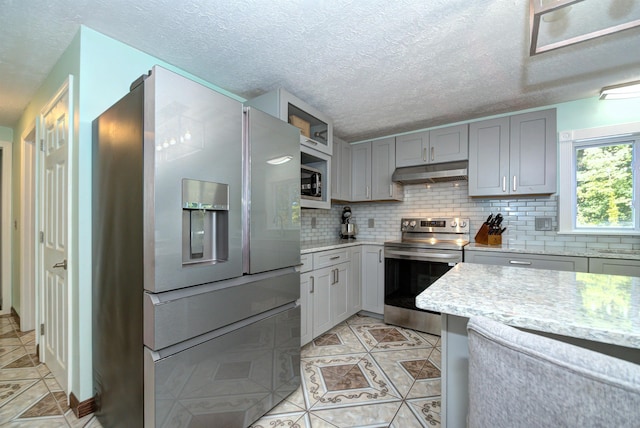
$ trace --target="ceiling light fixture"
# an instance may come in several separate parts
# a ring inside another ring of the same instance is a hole
[[[622,99],[640,97],[640,81],[635,81],[622,84],[605,87],[601,89],[600,96],[600,100]]]
[[[535,55],[614,33],[640,26],[640,7],[634,2],[610,2],[595,0],[530,0],[530,57]]]

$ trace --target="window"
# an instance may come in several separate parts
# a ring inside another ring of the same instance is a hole
[[[640,174],[638,174],[636,159],[640,148],[640,135],[635,133],[619,134],[609,134],[592,130],[561,133],[560,150],[560,194],[559,233],[640,234],[640,214],[637,203],[640,199]],[[574,138],[565,138],[571,133]],[[607,128],[603,131],[615,131]]]

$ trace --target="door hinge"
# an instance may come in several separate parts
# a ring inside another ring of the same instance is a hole
[[[45,333],[45,326],[43,322],[40,326],[40,335],[44,335]]]
[[[44,243],[44,233],[45,232],[41,231],[39,233],[39,241],[40,243]]]

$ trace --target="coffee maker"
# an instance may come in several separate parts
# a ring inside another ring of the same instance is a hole
[[[347,206],[343,208],[340,238],[345,239],[354,239],[357,232],[357,226],[354,222],[352,215],[351,208]]]

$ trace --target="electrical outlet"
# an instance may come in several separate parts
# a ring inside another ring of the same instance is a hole
[[[368,228],[374,228],[374,220],[375,219],[372,218],[368,219]]]
[[[552,222],[552,218],[550,217],[537,217],[535,220],[535,230],[538,231],[552,231],[553,229]]]
[[[317,224],[316,217],[311,217],[311,228],[314,229],[315,229]]]

